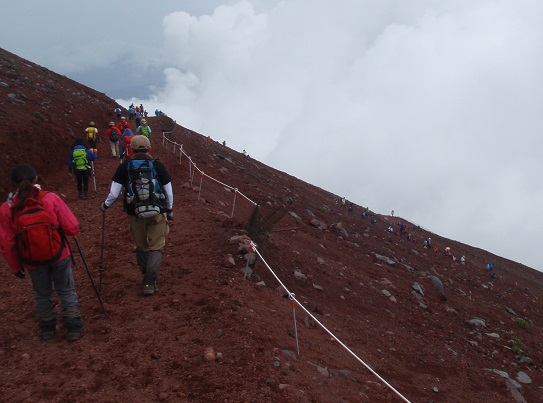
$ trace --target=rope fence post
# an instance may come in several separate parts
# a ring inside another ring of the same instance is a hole
[[[235,209],[236,201],[238,190],[238,188],[235,188],[234,197],[233,203],[232,210],[230,218],[232,218],[234,217],[234,213]]]
[[[204,174],[203,170],[202,173],[199,186],[198,200],[200,200],[201,193],[202,189],[202,185]]]
[[[295,294],[293,293],[289,293],[289,299],[291,300],[291,304],[293,316],[294,327],[296,344],[297,355],[299,356],[300,355],[299,344],[298,334],[297,327],[296,319],[295,306]]]

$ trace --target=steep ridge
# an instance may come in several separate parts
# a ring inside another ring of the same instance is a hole
[[[4,374],[0,395],[4,401],[243,401],[274,402],[401,401],[394,394],[340,346],[299,307],[295,309],[300,351],[297,356],[292,306],[261,259],[256,262],[250,279],[239,269],[247,265],[235,237],[250,232],[265,260],[304,306],[353,351],[411,401],[522,401],[495,370],[506,372],[514,381],[519,371],[528,374],[532,382],[520,384],[526,401],[540,401],[543,390],[542,318],[543,274],[530,268],[414,226],[403,218],[376,214],[377,225],[361,219],[362,206],[351,213],[334,202],[334,195],[254,160],[179,125],[166,117],[151,118],[153,154],[166,164],[173,178],[175,197],[175,221],[168,239],[157,296],[143,298],[125,217],[119,202],[106,213],[102,297],[109,316],[104,316],[73,241],[77,264],[75,274],[86,326],[83,339],[70,345],[59,335],[51,344],[38,340],[30,281],[14,279],[2,259],[0,266],[1,318],[0,372]],[[8,158],[4,159],[0,191],[3,201],[9,188],[8,174],[14,163],[25,161],[36,166],[46,188],[61,195],[77,215],[83,231],[77,238],[96,284],[100,277],[102,215],[98,207],[109,191],[109,181],[118,163],[110,156],[106,142],[99,145],[94,200],[78,200],[75,185],[66,168],[69,146],[93,119],[102,133],[113,116],[114,100],[9,53],[0,50],[0,115],[5,123],[0,140]],[[233,187],[260,205],[263,218],[277,210],[282,218],[261,234],[246,226],[253,211],[252,204],[237,196],[232,219],[234,193],[196,171],[191,185],[188,159],[161,139],[163,129],[170,139],[180,144],[198,168],[219,181]],[[429,237],[442,250],[448,245],[457,258],[465,254],[467,265],[421,247],[422,240]],[[402,220],[417,242],[386,232],[389,224],[396,230]],[[495,263],[495,280],[485,270],[487,261]],[[212,361],[204,356],[208,347],[220,354]],[[425,295],[413,290],[416,282]]]

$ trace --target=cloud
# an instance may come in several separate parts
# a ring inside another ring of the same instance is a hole
[[[249,0],[215,8],[215,12],[197,17],[185,12],[172,13],[163,20],[165,53],[169,55],[164,87],[157,90],[152,100],[180,123],[240,150],[247,149],[254,157],[384,214],[391,210],[438,233],[535,266],[543,267],[543,252],[536,251],[537,230],[543,223],[535,212],[542,199],[533,175],[542,169],[540,129],[543,125],[541,94],[543,4],[534,1],[506,2],[450,2],[354,1],[335,2],[306,0],[294,0],[257,10]]]

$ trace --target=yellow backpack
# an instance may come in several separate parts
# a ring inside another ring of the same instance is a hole
[[[96,131],[95,127],[89,127],[87,130],[87,135],[89,140],[95,140],[96,138]]]

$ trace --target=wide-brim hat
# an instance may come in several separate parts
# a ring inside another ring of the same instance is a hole
[[[132,140],[130,144],[132,149],[135,151],[146,151],[151,147],[149,139],[146,136],[142,135],[135,135]]]

